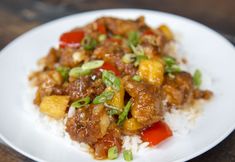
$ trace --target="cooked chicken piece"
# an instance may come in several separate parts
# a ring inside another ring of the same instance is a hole
[[[44,96],[48,96],[54,94],[62,94],[60,86],[62,85],[63,79],[60,74],[56,71],[50,70],[51,71],[36,72],[32,73],[30,77],[29,78],[30,81],[33,86],[38,86],[37,93],[36,91],[36,96],[34,100],[34,103],[38,105],[40,104],[42,99]]]
[[[145,26],[144,19],[144,17],[140,17],[137,19],[133,21],[134,20],[126,20],[110,17],[103,17],[97,20],[98,23],[102,23],[106,25],[107,29],[113,33],[113,34],[118,35],[125,35],[129,32],[132,31],[136,31],[140,28],[144,26]]]
[[[98,95],[104,91],[105,87],[101,80],[102,79],[98,79],[94,81],[89,77],[87,76],[83,76],[85,77],[81,77],[74,81],[68,84],[64,91],[65,95],[68,95],[72,101],[83,98],[89,96],[92,98],[93,98]]]
[[[134,118],[140,123],[143,125],[150,125],[158,121],[162,118],[162,112],[160,104],[160,96],[157,88],[154,86],[144,82],[138,82],[133,80],[129,77],[125,77],[124,79],[124,83],[125,89],[132,98],[133,103],[131,109],[131,113]]]
[[[110,123],[109,117],[108,116],[105,110],[103,105],[89,105],[84,107],[77,109],[75,114],[73,117],[69,118],[66,124],[66,130],[69,134],[72,139],[76,141],[83,142],[88,143],[86,144],[92,145],[94,144],[105,135]]]
[[[119,153],[121,150],[122,144],[121,133],[119,129],[114,125],[112,126],[111,126],[107,132],[107,133],[103,138],[98,140],[97,143],[94,144],[94,155],[96,159],[107,159],[108,149],[114,146],[117,146]]]
[[[163,95],[167,102],[171,105],[180,106],[191,103],[193,98],[193,89],[194,89],[192,76],[189,73],[185,72],[179,72],[181,73],[176,73],[174,78],[167,76],[165,76],[165,82],[164,80],[162,91],[163,89]]]
[[[81,62],[89,59],[88,56],[89,56],[89,52],[84,50],[83,48],[78,49],[72,48],[66,48],[64,49],[60,49],[60,52],[61,54],[59,62],[61,66],[69,67],[73,68],[72,67],[78,66]]]

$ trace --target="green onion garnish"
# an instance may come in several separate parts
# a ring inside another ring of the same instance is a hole
[[[175,65],[167,66],[165,68],[165,72],[170,74],[180,72],[181,71],[181,67],[180,69],[179,65],[173,64]]]
[[[141,77],[139,75],[135,75],[131,78],[134,80],[139,82],[140,80],[141,82]]]
[[[85,50],[92,50],[96,47],[97,43],[95,39],[90,36],[86,36],[85,39],[84,37],[81,43],[81,44]]]
[[[106,86],[108,87],[112,87],[114,89],[118,91],[120,90],[120,86],[121,82],[120,78],[116,77],[115,74],[110,71],[104,70],[102,73],[102,79]]]
[[[80,67],[76,67],[72,69],[71,69],[69,73],[69,76],[75,77],[75,78],[86,75],[90,74],[91,70],[89,69],[83,69]]]
[[[118,156],[118,150],[117,146],[112,146],[114,147],[109,148],[108,153],[108,159],[112,160],[117,158]]]
[[[136,57],[136,55],[134,54],[126,54],[122,57],[122,61],[127,64],[132,63],[135,61]]]
[[[130,112],[131,104],[132,104],[130,100],[129,100],[125,107],[124,108],[123,112],[119,115],[117,124],[120,125],[123,123],[123,122],[127,117],[129,110]]]
[[[202,75],[200,71],[200,70],[197,69],[194,73],[193,78],[194,85],[198,88],[199,88],[202,82],[202,78],[201,80]]]
[[[110,105],[109,105],[106,103],[104,103],[104,106],[108,108],[109,108],[108,113],[110,115],[117,115],[121,113],[120,109],[114,106]]]
[[[181,69],[179,65],[177,65],[176,59],[174,57],[168,56],[164,56],[163,58],[165,65],[165,73],[166,73],[171,77],[175,76],[173,74],[173,73],[177,73],[181,71]]]
[[[135,46],[131,44],[130,46],[134,54],[139,55],[144,55],[144,51],[143,47],[139,45],[136,47]]]
[[[174,57],[168,56],[164,56],[163,59],[165,63],[167,66],[172,66],[170,65],[176,64],[176,59]]]
[[[132,161],[133,159],[132,151],[130,150],[124,150],[123,152],[123,156],[125,161]]]
[[[85,70],[88,69],[95,69],[101,67],[104,63],[104,61],[102,60],[93,60],[95,61],[90,61],[85,63],[80,67]]]
[[[71,106],[75,108],[79,108],[84,106],[90,103],[90,97],[86,97],[84,98],[83,98],[72,103]]]
[[[112,99],[114,95],[114,91],[105,91],[102,93],[98,96],[97,95],[93,101],[93,104],[98,104],[106,102],[107,100],[111,100]]]
[[[131,44],[135,46],[137,46],[139,42],[140,36],[138,32],[133,31],[129,33],[128,34],[128,42],[130,46]]]
[[[120,113],[120,111],[116,109],[110,109],[109,111],[108,109],[108,114],[112,116],[113,115],[119,115]]]
[[[113,38],[120,39],[122,39],[122,36],[120,35],[113,35]]]
[[[99,42],[102,42],[107,39],[107,38],[106,34],[101,34],[101,36],[100,34],[98,38]]]
[[[70,68],[66,67],[65,67],[60,66],[56,68],[56,71],[59,72],[62,77],[63,77],[64,81],[67,81],[68,80]]]

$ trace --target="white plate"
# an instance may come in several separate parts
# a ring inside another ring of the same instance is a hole
[[[32,116],[27,113],[24,109],[22,97],[25,95],[27,87],[24,83],[29,72],[35,65],[38,59],[46,54],[51,46],[57,45],[60,34],[77,26],[81,26],[92,21],[96,18],[104,15],[125,18],[135,18],[140,15],[144,15],[148,24],[154,27],[162,23],[169,25],[175,33],[180,33],[180,38],[181,44],[192,66],[200,68],[204,75],[204,81],[210,77],[212,84],[203,84],[214,91],[215,95],[212,101],[207,104],[204,108],[204,112],[194,129],[185,137],[179,137],[175,136],[153,150],[134,157],[135,161],[155,161],[162,162],[185,161],[199,155],[208,150],[220,142],[234,130],[235,126],[235,111],[234,107],[235,103],[235,77],[234,73],[235,67],[235,51],[233,46],[220,35],[208,28],[200,24],[182,17],[155,11],[128,9],[114,9],[112,10],[104,10],[88,12],[69,16],[46,24],[36,28],[22,35],[11,43],[1,51],[0,60],[0,125],[1,138],[12,147],[21,153],[37,161],[56,161],[54,162],[67,161],[71,162],[80,161],[92,161],[91,156],[78,150],[67,144],[61,139],[41,129],[33,122]],[[119,161],[123,161],[121,156]]]

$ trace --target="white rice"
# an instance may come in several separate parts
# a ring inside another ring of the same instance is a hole
[[[79,150],[88,152],[89,148],[88,144],[83,143],[79,143],[72,140],[70,138],[68,134],[65,130],[65,125],[67,118],[63,120],[56,120],[49,117],[43,114],[39,111],[39,108],[32,103],[34,95],[35,95],[35,89],[28,88],[28,92],[24,97],[24,108],[26,112],[30,115],[37,126],[42,130],[50,134],[52,134],[62,139],[67,143]],[[196,107],[187,109],[187,111],[174,109],[169,113],[169,112],[165,114],[164,118],[165,122],[169,125],[174,135],[180,136],[184,136],[188,134],[193,128],[196,122],[197,117],[201,114],[201,111],[200,106]],[[130,150],[132,150],[133,154],[138,154],[138,152],[144,152],[150,149],[152,149],[148,147],[149,142],[143,142],[140,137],[141,136],[136,135],[132,136],[123,136],[123,149]],[[69,111],[70,117],[74,112],[72,106]]]
[[[88,144],[83,143],[79,143],[71,140],[68,134],[65,130],[65,123],[67,119],[58,121],[46,116],[42,114],[39,110],[32,102],[35,95],[35,89],[30,88],[28,83],[26,83],[25,87],[28,87],[27,93],[24,97],[24,105],[25,111],[31,115],[36,125],[46,132],[54,135],[63,139],[67,143],[80,150],[88,152],[89,148]],[[184,136],[188,134],[192,130],[195,125],[197,117],[201,114],[202,110],[200,106],[195,107],[185,110],[173,109],[172,111],[165,114],[164,119],[171,129],[174,135],[180,136]],[[148,142],[143,142],[138,134],[133,136],[123,136],[123,148],[128,150],[132,150],[133,154],[137,154],[140,152],[146,151],[152,148],[148,148]],[[181,57],[182,51],[179,50],[179,45],[175,43],[171,43],[167,48],[168,53],[174,55],[176,54]],[[74,113],[74,109],[70,107],[68,116],[72,116]],[[191,69],[186,65],[182,65],[182,68],[186,70]],[[211,80],[207,79],[207,82]]]
[[[192,130],[196,123],[196,119],[198,118],[202,111],[201,107],[193,107],[186,110],[174,109],[173,108],[171,112],[167,112],[164,117],[165,122],[168,124],[172,131],[173,131],[174,135],[183,136],[181,135],[186,135]]]

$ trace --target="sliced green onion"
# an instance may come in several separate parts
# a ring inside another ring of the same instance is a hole
[[[108,114],[112,116],[113,115],[119,115],[120,113],[120,111],[116,109],[110,109],[109,111],[108,109]]]
[[[71,106],[75,108],[79,108],[84,106],[90,103],[90,97],[86,97],[84,98],[83,98],[72,103]]]
[[[176,76],[171,73],[168,73],[168,76],[172,79],[176,78],[174,77]]]
[[[117,158],[118,156],[118,150],[117,146],[112,146],[114,147],[109,148],[108,153],[108,159],[112,160]]]
[[[202,76],[202,75],[200,71],[200,70],[197,69],[194,73],[193,78],[194,85],[198,88],[199,88],[202,82],[202,78],[201,80]]]
[[[136,47],[135,46],[131,44],[130,46],[134,54],[139,55],[144,55],[144,51],[143,47],[139,45]]]
[[[80,67],[85,70],[88,69],[95,69],[101,67],[104,63],[104,61],[102,60],[93,60],[95,61],[90,61],[85,63]]]
[[[97,95],[93,101],[93,104],[98,104],[103,103],[107,101],[112,99],[114,95],[114,91],[105,91],[102,93],[98,96]]]
[[[63,77],[64,81],[67,81],[68,80],[70,68],[66,67],[65,67],[60,66],[56,68],[56,71],[59,72],[62,77]]]
[[[164,56],[163,59],[166,65],[169,66],[176,64],[176,59],[174,57],[168,56]]]
[[[120,90],[120,86],[121,82],[120,78],[116,77],[115,74],[110,71],[104,70],[102,73],[102,80],[105,84],[107,87],[111,87],[118,91]]]
[[[131,78],[134,80],[139,82],[140,80],[141,82],[141,77],[139,75],[135,75]]]
[[[122,57],[122,61],[127,64],[132,63],[135,61],[136,57],[136,55],[134,54],[126,54]]]
[[[134,62],[134,66],[138,66],[142,60],[148,59],[148,57],[144,55],[137,55],[136,57],[136,61]]]
[[[123,156],[125,161],[132,161],[133,159],[132,151],[130,150],[124,150],[123,152]]]
[[[85,39],[84,37],[81,43],[81,44],[85,50],[92,50],[96,47],[97,43],[95,39],[90,36],[86,36]]]
[[[122,39],[122,36],[120,35],[113,35],[113,38],[120,39]]]
[[[102,42],[107,39],[107,35],[105,34],[101,34],[101,36],[100,34],[98,38],[99,42]]]
[[[117,115],[121,113],[120,109],[114,106],[110,105],[109,105],[106,103],[104,103],[104,106],[108,108],[109,108],[108,113],[108,114],[112,116],[113,115]]]
[[[179,65],[173,64],[175,65],[167,66],[165,68],[165,72],[168,73],[176,73],[181,71],[181,69]]]
[[[173,73],[177,73],[181,71],[181,69],[179,65],[177,65],[176,59],[174,57],[168,56],[164,56],[163,59],[165,63],[165,73],[166,73],[172,78],[174,77]]]
[[[71,69],[69,73],[69,77],[70,76],[77,78],[78,77],[87,75],[91,73],[91,70],[89,69],[83,69],[80,67],[76,67],[72,69]]]
[[[137,46],[139,42],[140,38],[140,36],[138,32],[133,31],[129,33],[128,34],[128,42],[130,46],[131,44],[135,46]]]
[[[116,107],[108,104],[106,103],[104,103],[104,106],[108,108],[113,109],[119,110],[120,109]]]
[[[132,104],[130,100],[129,100],[125,107],[124,108],[123,112],[119,115],[117,124],[120,125],[122,124],[127,117],[129,110],[130,112],[131,104]]]

